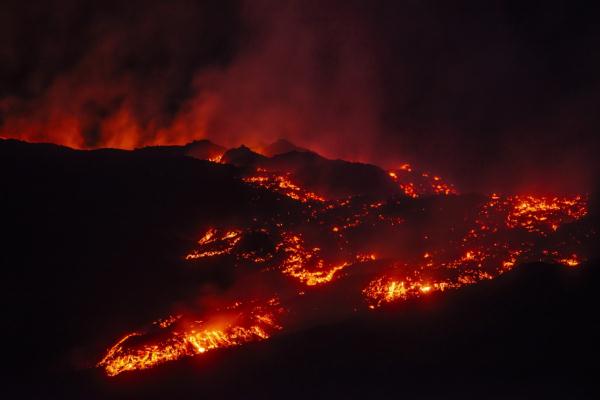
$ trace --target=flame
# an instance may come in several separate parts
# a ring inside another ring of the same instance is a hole
[[[290,178],[290,174],[280,175],[273,173],[269,173],[263,168],[258,168],[255,175],[253,175],[243,178],[243,181],[254,185],[260,187],[277,192],[300,202],[305,203],[313,201],[320,202],[325,202],[324,198],[311,191],[305,190],[292,182]]]
[[[262,307],[255,307],[249,314],[249,316],[239,315],[226,322],[223,326],[212,326],[197,322],[189,324],[182,332],[172,330],[167,338],[154,342],[137,345],[130,343],[132,338],[141,337],[142,333],[135,332],[126,335],[111,347],[104,358],[96,365],[105,369],[106,375],[113,376],[128,371],[146,369],[168,361],[179,359],[183,357],[201,354],[214,349],[236,346],[253,341],[263,340],[269,338],[272,332],[281,328],[276,322],[274,313]],[[272,307],[278,303],[273,298],[268,305]]]
[[[587,213],[587,198],[583,196],[565,197],[509,196],[491,195],[465,219],[464,231],[456,227],[451,227],[447,244],[429,244],[429,234],[424,235],[424,249],[406,250],[407,260],[399,260],[394,254],[381,256],[375,248],[378,241],[389,241],[389,234],[405,224],[404,216],[394,209],[402,200],[370,201],[365,198],[348,198],[329,201],[293,183],[290,175],[259,168],[243,179],[247,183],[295,200],[305,219],[293,222],[276,215],[258,230],[274,242],[274,248],[267,251],[239,245],[244,236],[255,232],[257,228],[210,227],[197,242],[197,246],[184,258],[197,261],[226,254],[237,264],[256,263],[265,264],[260,272],[280,274],[293,289],[285,293],[285,306],[279,304],[280,288],[273,288],[273,298],[265,303],[259,303],[254,299],[235,301],[229,308],[208,310],[206,317],[208,322],[190,321],[180,315],[159,320],[152,326],[159,331],[138,330],[125,336],[110,347],[98,365],[110,376],[129,371],[143,369],[183,357],[201,354],[211,350],[241,345],[248,342],[267,339],[283,329],[278,320],[281,313],[290,310],[322,288],[337,284],[358,271],[368,275],[367,283],[355,289],[362,299],[362,305],[352,304],[347,307],[375,309],[389,303],[417,298],[466,286],[497,277],[523,262],[539,260],[560,263],[574,268],[586,259],[575,250],[580,243],[574,236],[572,243],[548,241],[549,237],[559,233],[560,226],[582,219]],[[387,173],[411,198],[457,194],[452,185],[445,184],[440,176],[415,172],[408,164]],[[376,240],[360,240],[366,230],[372,232]],[[518,231],[517,240],[506,234]],[[540,242],[549,246],[542,250]]]
[[[402,164],[395,170],[388,171],[389,176],[399,187],[406,195],[412,198],[417,198],[428,195],[455,195],[459,193],[451,184],[445,183],[441,177],[436,175],[432,176],[426,172],[418,173],[413,171],[412,167],[408,164]]]
[[[437,282],[417,281],[413,282],[409,280],[404,281],[386,277],[381,277],[372,281],[362,292],[367,300],[371,303],[369,308],[375,308],[385,302],[390,302],[412,298],[431,293],[435,291],[442,291],[455,286],[448,282]]]
[[[176,315],[178,316],[170,316],[164,319],[159,319],[152,324],[157,325],[161,328],[166,328],[170,326],[182,317],[181,315]]]
[[[208,162],[209,161],[216,163],[220,163],[224,154],[225,153],[220,153],[222,154],[215,155],[211,157],[208,158]]]
[[[579,260],[577,255],[575,254],[574,254],[569,257],[561,258],[563,259],[557,260],[562,264],[571,267],[575,267],[579,265],[580,264],[580,260]]]
[[[329,266],[324,266],[324,260],[319,256],[320,248],[306,249],[303,241],[300,235],[284,234],[282,243],[280,245],[283,249],[286,255],[282,263],[282,272],[287,275],[292,277],[309,286],[313,286],[323,284],[331,281],[338,272],[352,264],[349,262],[343,262],[337,265]],[[313,268],[309,267],[313,264]]]
[[[530,231],[556,230],[560,224],[559,221],[562,217],[567,217],[573,220],[579,219],[586,215],[587,211],[586,203],[580,195],[572,198],[521,196],[508,197],[507,201],[512,202],[512,209],[507,218],[506,223],[508,227],[516,227],[518,226]]]
[[[485,279],[491,279],[515,267],[519,258],[532,251],[529,243],[500,243],[495,241],[495,235],[503,229],[524,229],[528,232],[543,237],[550,231],[557,231],[554,227],[583,218],[587,212],[586,200],[581,196],[569,198],[552,198],[529,196],[509,196],[504,198],[492,193],[489,201],[483,205],[475,222],[475,227],[467,232],[460,246],[466,250],[457,258],[435,263],[431,253],[427,252],[423,255],[424,262],[408,266],[413,274],[402,279],[384,276],[372,280],[362,291],[371,309],[388,302],[416,297],[433,292],[473,284]],[[556,262],[573,267],[578,266],[581,262],[576,253],[560,258],[558,250],[549,251],[545,250],[542,254],[548,261]],[[431,282],[422,277],[424,272],[458,270],[454,276],[441,281]]]
[[[185,256],[185,260],[192,260],[201,258],[217,256],[218,255],[229,254],[235,247],[241,239],[241,230],[233,230],[227,231],[221,234],[215,229],[210,228],[198,242],[200,248]]]

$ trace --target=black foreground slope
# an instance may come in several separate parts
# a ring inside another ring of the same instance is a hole
[[[2,259],[5,351],[3,360],[9,382],[2,387],[13,398],[99,399],[114,398],[364,398],[381,397],[428,398],[595,398],[600,321],[597,310],[600,280],[596,261],[577,269],[538,264],[523,266],[494,281],[357,316],[347,320],[278,337],[268,341],[211,353],[111,379],[89,366],[104,350],[103,346],[127,327],[138,326],[169,312],[173,302],[187,297],[199,286],[198,277],[188,274],[179,257],[206,227],[217,221],[264,216],[280,208],[293,213],[294,201],[286,202],[239,183],[237,168],[209,163],[158,150],[131,152],[108,150],[82,152],[51,145],[35,145],[0,140],[1,204],[3,238]],[[227,283],[227,272],[209,278]]]
[[[89,343],[110,341],[132,323],[143,324],[170,310],[173,303],[194,293],[202,277],[192,276],[181,265],[181,258],[206,228],[218,221],[234,221],[238,218],[260,217],[274,209],[275,200],[266,192],[257,193],[237,179],[238,169],[161,151],[148,150],[132,152],[114,150],[76,151],[54,145],[30,144],[10,140],[0,142],[0,164],[1,178],[0,204],[3,238],[0,256],[2,268],[2,294],[6,310],[2,317],[7,326],[3,331],[9,345],[6,364],[10,364],[14,373],[37,376],[50,369],[67,370],[73,366],[84,367],[98,356],[87,354]],[[229,278],[226,272],[206,278],[226,285]]]
[[[232,349],[228,349],[174,362],[149,370],[107,378],[98,371],[81,371],[52,377],[43,393],[58,398],[141,398],[146,399],[185,398],[236,398],[253,399],[276,398],[526,398],[597,398],[597,368],[595,364],[599,349],[600,319],[597,312],[600,280],[598,264],[589,264],[577,270],[546,264],[532,264],[522,266],[498,279],[461,290],[399,305],[341,322]]]

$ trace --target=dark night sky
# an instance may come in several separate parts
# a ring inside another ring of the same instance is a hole
[[[557,190],[591,190],[600,170],[597,163],[600,87],[600,30],[597,5],[574,1],[471,0],[445,1],[421,0],[387,1],[175,1],[85,2],[70,0],[31,2],[5,0],[0,7],[0,132],[2,136],[61,143],[81,147],[113,146],[126,148],[149,144],[180,143],[205,136],[225,145],[260,144],[283,136],[328,155],[388,164],[407,160],[449,177],[466,189]]]

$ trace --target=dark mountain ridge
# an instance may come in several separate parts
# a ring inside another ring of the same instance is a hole
[[[4,315],[5,364],[9,366],[11,381],[4,389],[15,398],[188,398],[198,393],[219,398],[353,398],[403,396],[414,398],[595,398],[597,394],[593,362],[599,351],[600,323],[597,311],[600,280],[597,258],[575,269],[545,264],[523,265],[497,279],[424,298],[388,305],[373,313],[359,312],[344,318],[275,337],[268,341],[208,353],[200,357],[186,358],[148,370],[109,378],[92,366],[113,338],[167,314],[211,281],[220,289],[230,286],[233,278],[230,259],[195,270],[180,259],[210,225],[267,220],[278,213],[292,220],[301,215],[297,202],[240,182],[246,168],[204,161],[181,155],[177,146],[126,151],[109,149],[80,151],[49,144],[31,144],[10,140],[0,140],[1,218],[5,238],[0,256],[4,274],[2,296],[7,309]],[[337,162],[309,153],[292,152],[261,160],[300,175]],[[434,198],[417,200],[406,199],[406,206],[416,219],[433,219],[445,199]],[[458,210],[476,201],[472,196],[454,196],[447,207]],[[347,172],[353,167],[342,161],[339,168]],[[568,236],[574,227],[566,226],[563,233]]]

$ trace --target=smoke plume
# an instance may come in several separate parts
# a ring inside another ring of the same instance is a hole
[[[598,45],[600,34],[591,10],[558,0],[528,5],[509,0],[484,5],[474,0],[464,0],[450,4],[440,1],[365,2],[355,1],[171,1],[106,2],[89,6],[73,0],[47,2],[4,2],[0,23],[1,53],[0,78],[7,83],[0,92],[0,135],[31,141],[48,141],[79,148],[113,147],[132,148],[148,145],[179,144],[206,137],[229,147],[243,143],[258,148],[282,137],[329,156],[370,162],[391,166],[407,160],[449,177],[467,190],[588,191],[599,174],[594,157],[600,123],[594,109],[600,96]]]

